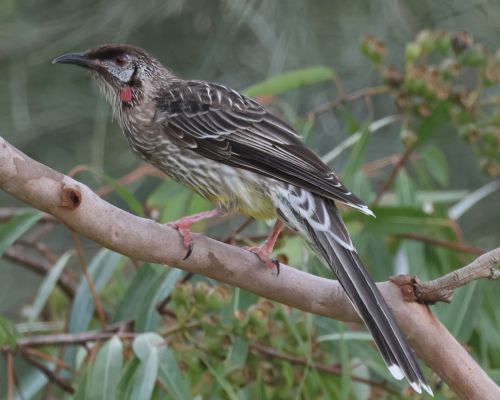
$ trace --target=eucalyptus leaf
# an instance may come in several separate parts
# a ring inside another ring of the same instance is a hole
[[[18,334],[14,322],[9,319],[5,317],[0,315],[0,347],[7,346],[13,349],[16,347],[16,341]]]
[[[58,280],[71,256],[71,252],[67,250],[57,261],[46,276],[41,285],[36,296],[33,304],[30,311],[29,321],[32,322],[37,319],[39,315],[46,303],[50,295],[54,289],[56,285]]]
[[[92,383],[89,388],[89,398],[106,400],[115,398],[117,388],[120,378],[123,366],[123,354],[122,343],[118,336],[114,336],[106,342],[98,352],[95,362],[92,366],[90,373],[90,382]]]
[[[430,174],[440,185],[444,186],[448,184],[448,165],[444,154],[438,147],[434,146],[428,146],[425,150],[421,152],[422,161]]]
[[[161,272],[156,281],[152,282],[148,289],[147,293],[140,303],[139,308],[139,313],[136,320],[135,329],[138,332],[154,331],[158,326],[159,316],[156,307],[157,303],[163,299],[169,296],[179,279],[183,276],[184,272],[180,269],[163,267],[164,270]]]
[[[132,389],[130,397],[132,399],[147,399],[151,398],[155,385],[158,374],[159,364],[159,351],[164,341],[162,337],[154,333],[146,333],[135,337],[133,344],[133,348],[134,352],[140,361],[140,363],[134,375]]]
[[[287,72],[270,78],[260,83],[250,86],[243,91],[244,94],[252,97],[268,95],[275,95],[307,85],[333,80],[335,77],[335,73],[329,68],[321,66],[316,66]]]
[[[8,247],[9,247],[19,238],[39,221],[43,214],[38,211],[28,211],[28,212],[14,216],[5,223],[0,226],[0,258]]]
[[[69,333],[81,332],[87,330],[93,316],[95,308],[93,300],[88,285],[87,280],[82,275],[80,283],[76,292],[70,314],[68,328]],[[112,275],[114,270],[122,264],[124,257],[107,249],[103,249],[97,253],[88,267],[88,273],[92,278],[96,292],[100,293],[108,282]],[[64,360],[71,365],[74,365],[76,351],[75,347],[71,346],[66,348]]]
[[[182,374],[174,354],[170,348],[164,347],[160,349],[159,378],[166,387],[171,397],[175,400],[184,400],[192,398],[189,381]]]

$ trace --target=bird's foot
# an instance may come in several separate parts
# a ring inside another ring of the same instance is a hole
[[[190,224],[181,219],[176,221],[168,223],[166,225],[177,230],[183,241],[183,245],[187,250],[187,252],[183,259],[184,261],[191,255],[193,248],[193,240],[192,233],[190,229]]]
[[[167,223],[166,225],[177,230],[182,238],[184,247],[188,250],[183,260],[186,260],[191,254],[193,250],[193,238],[192,233],[190,229],[191,225],[199,221],[210,218],[220,215],[219,210],[209,210],[211,211],[206,211],[196,214],[178,219],[178,220]]]
[[[265,244],[261,246],[251,247],[246,247],[245,249],[253,253],[258,256],[261,261],[269,268],[272,269],[276,268],[277,269],[277,273],[279,276],[280,270],[280,263],[277,259],[273,259],[270,255],[270,251],[266,246]]]

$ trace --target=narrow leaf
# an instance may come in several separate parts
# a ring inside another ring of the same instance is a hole
[[[434,146],[429,146],[423,151],[421,153],[422,160],[431,176],[441,185],[444,186],[448,184],[448,166],[445,155],[443,153],[438,147]]]
[[[140,202],[126,187],[122,185],[112,177],[105,174],[100,174],[106,181],[114,190],[126,203],[129,208],[133,213],[142,217],[145,215],[144,210]]]
[[[321,66],[316,66],[287,72],[277,76],[272,77],[260,83],[251,86],[244,90],[244,94],[252,97],[268,95],[274,95],[303,86],[331,80],[335,77],[335,73],[329,68]]]
[[[360,168],[363,162],[364,156],[367,147],[370,131],[366,125],[362,130],[362,134],[360,139],[355,145],[349,157],[349,159],[343,173],[343,180],[348,184],[352,179],[354,175]]]
[[[138,332],[154,331],[157,327],[159,319],[158,313],[156,309],[156,304],[161,300],[169,295],[178,281],[183,275],[183,271],[176,268],[171,268],[170,271],[164,267],[164,272],[157,281],[152,284],[146,297],[141,301],[139,309],[139,314],[136,321],[135,330]]]
[[[148,295],[151,285],[159,279],[165,271],[165,267],[157,264],[145,263],[142,267],[138,269],[129,286],[123,295],[113,319],[116,322],[129,319],[132,319],[136,320],[139,315],[142,300]]]
[[[155,333],[146,333],[136,337],[132,345],[134,352],[141,362],[134,376],[134,382],[130,398],[135,399],[149,399],[152,394],[158,374],[159,360],[159,351],[164,342],[162,337]]]
[[[68,251],[61,256],[50,270],[41,285],[36,296],[33,304],[30,311],[29,321],[32,322],[36,320],[46,303],[50,295],[54,289],[60,276],[64,269],[67,263],[71,256],[71,253]]]
[[[248,352],[248,342],[244,340],[238,336],[232,336],[231,338],[232,344],[225,361],[226,366],[225,371],[228,372],[238,369],[243,368],[245,364],[247,358]]]
[[[16,339],[18,335],[15,325],[12,321],[0,315],[0,347],[7,346],[13,349],[16,347]]]
[[[89,388],[89,398],[94,399],[100,399],[104,400],[109,399],[114,399],[121,374],[123,366],[123,360],[122,345],[121,341],[117,336],[113,336],[99,351],[95,362],[90,373],[90,382],[92,382]]]
[[[37,211],[31,211],[18,215],[12,218],[7,222],[0,226],[0,256],[1,258],[6,249],[33,226],[37,223],[38,220],[42,217],[42,213]]]
[[[160,349],[160,357],[159,378],[166,387],[172,398],[176,400],[184,400],[193,398],[190,389],[189,383],[182,374],[174,354],[171,349],[165,347]]]
[[[214,367],[209,363],[207,359],[203,358],[202,359],[203,363],[205,364],[210,372],[215,378],[227,395],[231,400],[240,400],[240,399],[237,394],[234,390],[230,382]]]
[[[76,292],[69,320],[68,332],[72,333],[85,331],[92,319],[94,312],[94,303],[86,280],[82,275],[80,284]],[[97,293],[101,292],[111,277],[115,268],[122,264],[124,257],[107,249],[103,249],[95,256],[88,267],[88,271],[93,280],[94,285]],[[73,365],[75,360],[76,350],[74,346],[71,346],[66,349],[64,359],[68,364]]]

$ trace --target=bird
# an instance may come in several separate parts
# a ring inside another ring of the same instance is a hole
[[[351,302],[370,332],[391,374],[398,380],[405,378],[416,392],[432,392],[406,339],[383,297],[362,263],[341,217],[336,203],[341,203],[370,215],[374,215],[366,204],[343,185],[335,173],[305,144],[294,128],[256,101],[222,84],[198,80],[185,80],[176,75],[156,58],[141,48],[127,44],[104,44],[79,53],[66,53],[54,59],[52,63],[73,64],[87,69],[112,107],[114,114],[131,149],[143,159],[201,196],[217,205],[216,209],[185,217],[169,224],[179,231],[189,255],[193,249],[190,227],[194,222],[224,214],[237,213],[257,219],[276,219],[276,223],[263,245],[249,249],[270,267],[279,265],[270,255],[282,227],[286,226],[301,235],[320,259],[333,271]]]

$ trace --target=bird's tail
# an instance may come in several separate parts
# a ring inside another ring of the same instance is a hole
[[[322,198],[299,188],[300,192],[288,197],[288,201],[279,208],[280,213],[290,226],[304,235],[312,248],[330,267],[337,277],[349,298],[370,331],[379,350],[392,375],[398,380],[406,378],[415,391],[421,393],[423,389],[432,395],[432,393],[404,336],[376,285],[365,269],[352,243],[345,226],[338,213],[336,206],[332,200]]]

